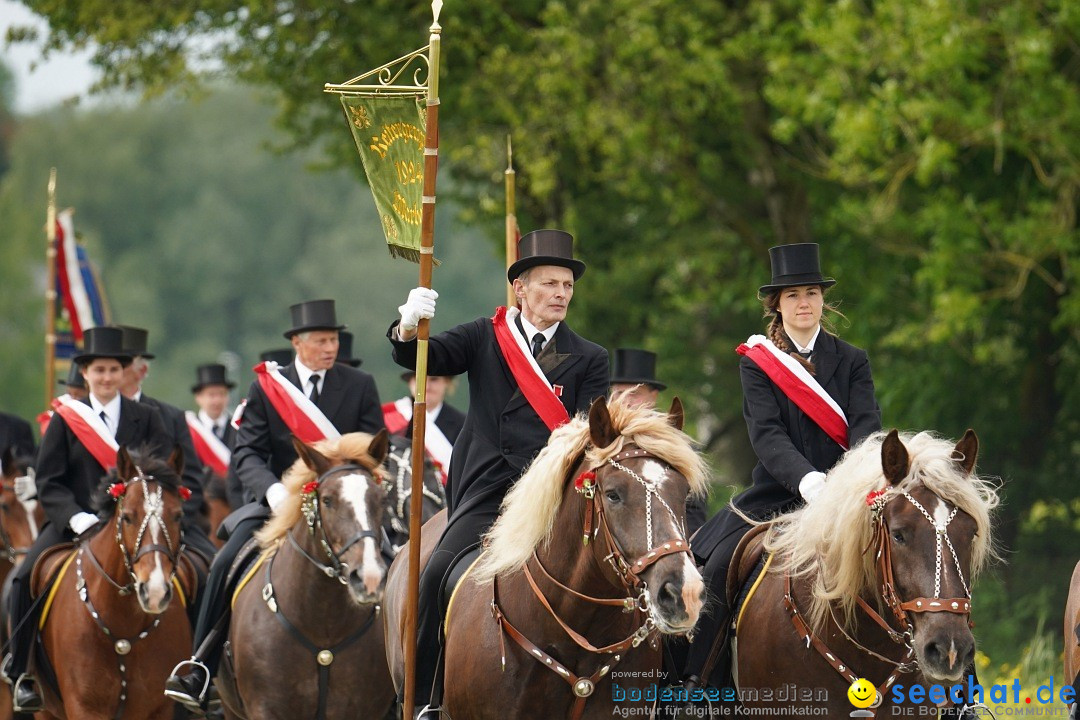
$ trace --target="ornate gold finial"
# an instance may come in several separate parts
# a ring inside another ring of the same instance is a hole
[[[439,17],[443,4],[442,0],[433,0],[432,4],[433,18],[433,23],[431,27],[431,33],[437,33],[441,30],[441,26],[439,24]]]

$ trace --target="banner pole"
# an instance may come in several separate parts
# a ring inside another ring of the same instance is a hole
[[[55,391],[56,307],[57,294],[56,290],[57,274],[56,262],[57,252],[56,243],[57,239],[56,228],[57,217],[56,204],[56,187],[57,171],[54,166],[50,171],[47,189],[46,250],[46,265],[47,277],[45,297],[46,303],[45,352],[45,410],[49,410]]]
[[[517,243],[518,227],[515,212],[515,186],[516,174],[512,164],[512,153],[511,136],[507,134],[507,149],[508,165],[504,174],[505,182],[506,209],[505,236],[506,262],[507,271],[517,259]],[[507,283],[507,308],[516,307],[517,301],[512,284]]]
[[[413,413],[412,460],[412,496],[410,500],[410,525],[408,599],[406,610],[405,665],[405,679],[403,705],[403,720],[413,720],[415,695],[421,535],[426,431],[426,392],[429,328],[429,319],[420,319],[417,330],[416,389]],[[443,0],[435,0],[432,4],[433,22],[430,28],[429,47],[429,70],[427,90],[419,281],[420,287],[431,288],[432,278],[436,185],[438,162],[439,76],[441,40],[441,27],[438,22]]]

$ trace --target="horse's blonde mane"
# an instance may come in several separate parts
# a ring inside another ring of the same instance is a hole
[[[275,510],[271,518],[255,535],[259,543],[264,548],[272,546],[286,534],[301,518],[302,495],[301,490],[306,483],[317,479],[316,473],[306,466],[299,457],[282,477],[282,482],[290,493]],[[378,478],[385,480],[385,471],[378,462],[366,452],[374,436],[367,433],[356,432],[346,434],[337,439],[318,441],[311,446],[329,460],[332,466],[354,463],[368,469]]]
[[[849,451],[829,472],[824,490],[808,505],[779,517],[765,537],[766,550],[776,553],[773,570],[809,579],[812,585],[812,595],[809,607],[803,610],[814,629],[820,630],[834,603],[841,611],[838,619],[849,631],[855,627],[855,598],[869,590],[880,600],[874,552],[864,552],[872,540],[871,514],[865,498],[869,492],[887,487],[881,460],[881,446],[886,434],[879,431]],[[954,453],[955,445],[928,432],[902,433],[900,437],[910,456],[910,469],[898,488],[909,491],[919,482],[943,500],[969,514],[976,522],[977,531],[971,549],[971,577],[966,578],[970,587],[988,560],[996,556],[993,545],[990,512],[999,503],[996,489],[990,481],[975,474],[965,475],[957,463]]]
[[[591,447],[588,418],[582,413],[553,432],[548,442],[504,498],[500,516],[486,536],[489,546],[474,571],[474,577],[483,580],[520,569],[540,543],[549,539],[570,473],[584,458],[590,467],[596,467],[618,453],[628,441],[668,463],[688,480],[692,492],[701,496],[707,492],[708,470],[703,459],[694,449],[689,436],[669,424],[667,414],[643,407],[635,407],[616,400],[608,404],[613,427],[620,436],[606,448]]]

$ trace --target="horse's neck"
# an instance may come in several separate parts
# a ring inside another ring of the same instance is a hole
[[[82,575],[86,583],[89,600],[110,632],[117,637],[130,637],[145,629],[149,621],[147,615],[142,609],[134,592],[123,594],[103,576],[93,561],[84,556],[80,561]],[[117,585],[127,586],[131,579],[120,546],[116,543],[115,525],[111,522],[94,535],[84,546],[84,552],[91,552],[100,566]]]
[[[101,568],[119,585],[124,586],[131,580],[121,547],[117,541],[115,527],[115,519],[98,531],[86,544],[87,551],[92,552]],[[100,573],[90,560],[82,562],[84,575],[89,583],[92,577],[96,576],[100,577]]]
[[[283,613],[299,626],[301,618],[303,628],[316,636],[323,635],[332,636],[355,624],[357,612],[361,609],[349,598],[348,587],[336,579],[329,577],[296,549],[289,540],[285,539],[274,556],[271,579],[275,596],[279,607]],[[289,532],[308,555],[325,564],[327,560],[324,549],[316,542],[302,518]],[[333,611],[326,611],[331,606]]]

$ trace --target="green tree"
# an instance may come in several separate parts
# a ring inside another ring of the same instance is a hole
[[[506,130],[514,133],[523,228],[556,224],[574,231],[590,270],[576,300],[587,334],[609,345],[635,343],[661,352],[661,372],[690,403],[701,436],[720,461],[722,483],[742,482],[748,467],[733,346],[763,325],[753,292],[767,274],[767,248],[775,243],[817,239],[851,321],[840,326],[843,336],[870,349],[886,425],[934,429],[954,437],[973,425],[983,439],[982,469],[1005,479],[999,528],[1006,548],[1022,553],[982,587],[975,607],[981,635],[1003,653],[1016,651],[1040,614],[1056,618],[1078,543],[1077,489],[1070,475],[1080,457],[1075,438],[1080,430],[1076,207],[1080,150],[1077,78],[1080,10],[1061,0],[965,3],[887,0],[872,3],[780,0],[745,3],[686,3],[669,0],[599,0],[493,3],[463,0],[444,10],[443,151],[465,219],[498,236],[500,156]],[[377,2],[319,5],[276,1],[185,0],[164,6],[128,0],[26,0],[51,22],[50,47],[95,41],[107,83],[154,92],[192,83],[198,68],[219,68],[277,92],[280,120],[295,143],[317,143],[330,164],[359,170],[338,110],[320,91],[323,81],[344,79],[423,43],[427,6]],[[1034,596],[1030,588],[1050,578],[1052,589]]]

